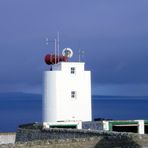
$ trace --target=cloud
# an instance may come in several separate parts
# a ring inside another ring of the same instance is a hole
[[[19,86],[24,88],[31,87],[36,88],[42,84],[42,72],[48,68],[44,63],[44,55],[49,52],[53,52],[52,45],[46,47],[44,38],[54,39],[57,31],[60,31],[60,51],[66,47],[71,47],[74,51],[74,57],[71,61],[77,61],[78,57],[77,49],[80,48],[86,52],[82,61],[86,61],[86,69],[92,70],[92,82],[103,85],[111,85],[111,86],[123,84],[137,85],[148,84],[147,74],[148,76],[148,64],[147,60],[148,50],[148,22],[147,15],[148,11],[147,7],[148,1],[146,0],[141,1],[137,0],[133,1],[120,1],[116,0],[112,1],[96,1],[98,0],[90,1],[89,0],[83,1],[76,0],[74,1],[69,1],[65,0],[61,1],[54,0],[48,1],[36,1],[34,0],[21,2],[17,0],[10,2],[6,1],[0,2],[0,16],[1,20],[0,35],[0,78],[1,90],[6,91],[9,89],[9,85],[14,87],[12,88],[17,90]],[[1,88],[4,84],[5,88]]]

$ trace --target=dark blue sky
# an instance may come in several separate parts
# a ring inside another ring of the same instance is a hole
[[[0,92],[8,92],[12,91],[17,92],[24,92],[41,93],[42,89],[42,73],[47,67],[44,63],[43,59],[45,54],[49,52],[53,52],[52,46],[47,46],[45,43],[45,38],[53,39],[59,30],[61,40],[60,44],[61,50],[66,47],[71,47],[74,52],[73,60],[78,60],[78,48],[85,50],[85,55],[83,59],[86,63],[86,67],[92,71],[92,90],[93,94],[108,95],[110,94],[115,95],[148,95],[148,8],[148,0],[126,0],[122,1],[118,0],[109,1],[103,0],[55,0],[24,0],[26,1],[15,0],[11,1],[7,0],[1,0],[0,3]]]

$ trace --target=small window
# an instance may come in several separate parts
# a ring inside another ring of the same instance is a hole
[[[76,91],[71,91],[71,98],[76,98]]]
[[[71,67],[71,74],[75,74],[75,67]]]

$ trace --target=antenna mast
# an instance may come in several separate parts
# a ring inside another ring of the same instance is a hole
[[[59,61],[59,46],[60,42],[59,35],[59,31],[57,34],[57,50],[58,54],[57,52],[58,56],[58,63]]]
[[[79,47],[78,51],[79,49],[78,58],[79,63],[81,60],[81,54],[80,56],[81,52],[81,49]]]
[[[55,57],[54,55],[55,59],[55,65],[56,63],[56,59],[57,61],[58,60],[59,63],[59,32],[57,34],[57,38],[54,39],[54,41],[49,41],[48,37],[47,39],[46,37],[46,45],[50,44],[48,43],[50,42],[54,42],[54,51]],[[58,59],[57,59],[57,55],[58,55]]]
[[[55,40],[55,65],[56,63],[56,56],[57,52],[56,54],[57,44],[57,39],[55,38],[54,42]]]
[[[48,36],[45,41],[46,41],[46,45],[48,45],[49,41]]]
[[[84,56],[84,51],[79,48],[78,51],[79,49],[78,60],[80,63],[81,61],[82,56]]]

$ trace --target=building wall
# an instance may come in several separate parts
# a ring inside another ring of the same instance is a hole
[[[56,72],[53,71],[49,73],[48,71],[44,73],[44,86],[43,101],[43,121],[46,122],[50,121],[51,122],[55,122],[55,121],[57,118],[57,112],[56,97],[56,92],[55,94],[56,86],[56,78],[55,80],[56,76]]]
[[[53,71],[46,71],[44,75],[45,79],[44,82],[44,86],[43,117],[43,121],[46,122],[67,121],[73,121],[77,120],[86,121],[91,121],[92,118],[91,115],[91,75],[90,71],[84,71],[84,63],[83,63],[64,62],[57,65],[53,66]],[[72,91],[76,92],[76,97],[74,98],[71,97],[71,93]],[[71,75],[71,67],[75,67],[75,73]]]
[[[0,145],[3,144],[15,143],[15,141],[16,133],[0,133]]]

